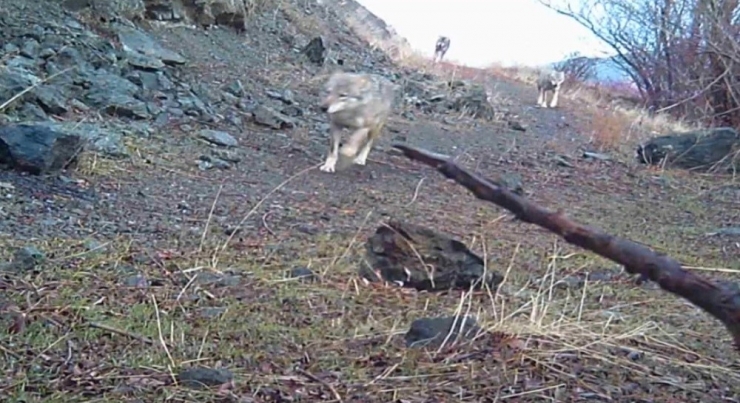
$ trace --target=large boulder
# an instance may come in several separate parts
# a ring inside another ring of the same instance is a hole
[[[248,14],[260,5],[259,0],[214,0],[206,1],[184,0],[144,0],[146,8],[145,17],[155,20],[185,21],[204,26],[220,25],[232,27],[239,31],[245,31]]]
[[[496,117],[496,113],[489,99],[489,95],[485,87],[481,85],[475,84],[476,85],[466,86],[462,92],[455,99],[450,105],[450,109],[461,113],[465,115],[486,120],[494,120]]]
[[[327,49],[325,43],[324,39],[320,36],[314,38],[303,48],[302,52],[307,58],[311,62],[317,65],[323,65],[325,62]]]
[[[63,6],[72,11],[78,12],[87,10],[99,20],[109,22],[114,21],[121,17],[131,20],[137,20],[142,18],[146,9],[144,0],[66,0],[62,2]]]
[[[636,151],[638,160],[645,164],[659,165],[699,171],[727,171],[740,169],[740,158],[735,156],[740,150],[740,136],[735,129],[727,127],[721,127],[682,133],[673,133],[653,138],[638,147]]]
[[[380,225],[366,244],[367,263],[371,266],[364,265],[359,272],[369,281],[385,281],[422,291],[433,291],[481,289],[487,286],[495,292],[503,279],[501,275],[486,269],[483,259],[469,250],[463,243],[430,229],[418,225],[391,220],[387,225]]]
[[[43,125],[33,125],[21,124],[0,127],[0,164],[12,169],[28,172],[36,175],[51,173],[71,166],[78,161],[78,157],[84,146],[84,141],[80,136],[60,132]]]
[[[259,0],[64,0],[65,7],[73,11],[90,13],[98,19],[108,22],[118,21],[122,17],[133,21],[144,19],[173,22],[182,22],[196,24],[203,26],[221,25],[232,27],[240,31],[245,30],[248,13],[253,11],[261,4]]]
[[[446,316],[442,317],[427,317],[414,320],[404,337],[407,347],[418,347],[437,348],[444,344],[449,345],[461,341],[472,339],[477,336],[483,331],[479,326],[475,318],[467,316]]]

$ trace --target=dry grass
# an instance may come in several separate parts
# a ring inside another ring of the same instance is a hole
[[[40,274],[32,277],[10,277],[5,285],[10,297],[7,311],[22,315],[20,332],[2,334],[3,370],[8,375],[1,393],[8,399],[86,401],[93,392],[102,403],[135,397],[149,401],[167,396],[173,401],[235,401],[241,398],[269,399],[273,392],[292,394],[296,398],[319,398],[323,401],[390,401],[417,396],[422,390],[429,397],[478,400],[484,396],[521,401],[562,400],[575,393],[604,393],[607,387],[616,388],[621,379],[641,380],[656,390],[671,390],[689,400],[702,396],[713,379],[728,384],[740,382],[740,377],[719,359],[708,357],[686,342],[709,335],[724,338],[721,329],[702,328],[706,317],[669,296],[586,281],[581,288],[564,287],[560,280],[576,265],[598,265],[584,254],[567,252],[555,244],[539,257],[515,245],[504,258],[488,267],[506,274],[504,292],[498,295],[463,293],[445,295],[408,293],[394,287],[365,287],[353,268],[363,251],[363,244],[343,237],[318,239],[308,250],[305,245],[281,246],[311,251],[295,262],[257,251],[249,259],[220,252],[217,264],[211,256],[222,244],[209,236],[201,240],[201,250],[157,251],[159,263],[135,266],[149,279],[161,278],[165,267],[172,273],[160,286],[137,289],[119,285],[136,250],[142,247],[124,239],[114,240],[95,252],[87,249],[87,241],[49,240],[39,247],[56,252]],[[487,332],[474,341],[429,351],[403,348],[402,335],[413,318],[443,315],[474,315]],[[237,376],[234,384],[209,392],[186,389],[172,380],[181,369],[196,365],[229,367]],[[284,277],[284,268],[305,264],[324,274],[320,284],[307,285]],[[519,267],[534,264],[541,280],[533,284]],[[11,368],[30,368],[43,361],[44,371],[14,373]],[[239,273],[237,282],[227,285],[220,273]],[[638,386],[628,396],[648,398],[650,393]],[[689,316],[696,326],[693,332],[679,326]],[[483,250],[501,250],[499,242],[486,241]]]
[[[698,125],[693,125],[664,113],[652,114],[645,108],[640,106],[635,96],[610,87],[574,83],[570,86],[565,88],[564,96],[577,104],[581,110],[585,110],[590,121],[586,126],[587,134],[593,145],[605,151],[620,151],[632,154],[636,145],[654,136],[675,132],[683,132],[698,129]]]

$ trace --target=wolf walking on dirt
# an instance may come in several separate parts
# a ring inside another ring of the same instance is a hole
[[[352,159],[352,163],[359,165],[365,165],[369,153],[374,143],[378,139],[391,112],[395,96],[396,86],[386,78],[374,74],[337,72],[331,75],[325,85],[325,95],[321,103],[322,110],[328,113],[330,125],[330,148],[324,164],[319,169],[325,172],[334,172],[341,157],[340,168],[346,165],[347,160]],[[353,131],[348,141],[339,148],[343,128]]]
[[[537,80],[537,86],[538,92],[537,105],[541,107],[547,107],[547,92],[552,92],[553,94],[549,106],[551,108],[557,107],[559,94],[562,84],[565,80],[565,73],[561,71],[546,70],[541,72]]]
[[[449,49],[451,42],[449,38],[444,36],[440,36],[437,41],[435,45],[434,62],[436,63],[441,61]]]

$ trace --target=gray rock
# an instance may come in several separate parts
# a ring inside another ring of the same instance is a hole
[[[367,264],[360,267],[360,274],[369,281],[384,281],[419,290],[432,291],[444,291],[452,289],[465,290],[490,288],[494,293],[503,280],[503,276],[486,268],[483,259],[472,252],[461,242],[422,226],[396,221],[391,221],[384,225],[379,226],[366,244]],[[436,269],[429,270],[429,264]]]
[[[100,253],[104,253],[106,252],[108,248],[106,243],[102,243],[96,240],[89,240],[85,242],[85,246],[88,251],[89,254],[93,253],[96,254]]]
[[[75,164],[84,147],[84,141],[80,136],[56,131],[42,125],[33,125],[21,124],[0,127],[0,164],[5,164],[14,169],[31,173],[36,175],[49,173],[63,169]]]
[[[54,49],[48,48],[43,48],[39,53],[38,57],[45,59],[47,59],[55,55],[56,55],[56,51]]]
[[[235,96],[240,98],[245,96],[246,94],[245,88],[244,87],[240,80],[235,80],[235,81],[223,87],[223,90]]]
[[[211,102],[220,100],[221,96],[221,92],[207,85],[199,83],[192,86],[192,93],[200,99],[206,102]]]
[[[0,266],[0,271],[13,272],[20,274],[28,272],[34,271],[38,265],[44,262],[46,258],[45,254],[35,247],[31,246],[26,246],[16,250],[11,261]]]
[[[254,122],[260,125],[269,127],[273,129],[280,130],[295,127],[295,123],[291,118],[264,105],[258,105],[252,113],[252,115]]]
[[[243,121],[241,117],[232,111],[225,116],[225,120],[234,126],[239,128],[243,127]]]
[[[122,140],[123,136],[121,130],[115,129],[108,129],[94,123],[62,122],[42,122],[38,125],[49,127],[52,130],[76,135],[85,140],[89,150],[99,152],[107,156],[117,158],[127,157],[129,155]]]
[[[126,52],[126,61],[132,66],[144,70],[159,70],[165,67],[165,65],[159,58],[149,55],[142,54],[137,52]]]
[[[201,155],[201,159],[200,157],[197,162],[198,169],[202,171],[206,171],[214,168],[214,166],[210,161],[210,160],[203,159]]]
[[[221,100],[227,104],[232,105],[238,105],[240,98],[228,92],[223,92],[221,95]]]
[[[293,118],[300,117],[304,115],[303,109],[295,105],[289,105],[282,109],[281,113],[285,115]]]
[[[199,285],[212,285],[218,287],[230,287],[237,286],[240,284],[242,277],[237,275],[233,275],[207,272],[200,272],[194,282]]]
[[[740,236],[740,227],[726,227],[722,228],[718,228],[713,231],[706,234],[708,236],[715,236],[719,235],[732,236]]]
[[[462,340],[471,339],[482,331],[479,327],[475,318],[471,317],[460,317],[450,316],[448,317],[435,317],[423,318],[413,321],[409,329],[404,337],[407,347],[418,347],[439,348],[447,338],[445,345],[449,345]]]
[[[25,57],[19,56],[8,59],[5,63],[6,68],[25,69],[31,71],[35,70],[37,66],[37,59],[30,59]]]
[[[232,163],[237,163],[241,162],[242,158],[239,154],[236,149],[211,149],[211,155],[219,159]]]
[[[636,151],[636,159],[643,164],[660,165],[665,161],[665,166],[700,171],[707,171],[714,169],[733,171],[740,169],[740,159],[734,158],[728,158],[740,145],[740,134],[734,129],[729,126],[683,133],[674,133],[653,138],[638,147]]]
[[[30,59],[33,59],[37,57],[39,53],[39,49],[40,45],[39,42],[34,39],[30,39],[25,42],[20,50],[21,55]]]
[[[51,65],[56,68],[53,70],[46,69],[49,74],[53,74],[66,68],[74,67],[84,71],[92,69],[92,66],[84,58],[79,50],[74,47],[68,47],[64,47],[57,52],[55,56],[51,57],[47,62],[47,66]]]
[[[513,130],[518,131],[525,132],[527,131],[527,127],[523,125],[518,121],[508,121],[508,126]]]
[[[86,103],[101,110],[110,115],[114,116],[138,119],[147,119],[151,117],[146,103],[138,100],[131,96],[121,93],[112,92],[109,90],[98,89],[98,90],[89,92],[85,98]]]
[[[7,68],[0,69],[0,100],[4,102],[21,93],[28,88],[38,84],[42,81],[39,78],[29,71],[23,68],[13,67],[6,67]],[[30,93],[21,97],[19,101],[30,98]]]
[[[289,271],[288,276],[289,278],[293,278],[303,282],[315,282],[319,280],[317,275],[313,271],[308,268],[304,267],[295,267]]]
[[[18,46],[12,43],[8,42],[3,47],[3,51],[6,55],[10,55],[14,54],[19,53],[20,49]]]
[[[183,111],[186,115],[193,116],[210,115],[211,112],[207,105],[196,96],[191,93],[190,95],[186,96],[179,97],[178,100],[179,106]]]
[[[281,101],[287,105],[291,105],[295,102],[294,95],[292,91],[287,89],[283,91],[267,90],[265,91],[266,95],[274,99]]]
[[[38,104],[46,113],[54,115],[62,115],[68,112],[69,110],[67,106],[68,102],[66,97],[64,94],[63,89],[57,86],[45,85],[34,88],[33,93],[36,97],[36,101]]]
[[[523,195],[524,193],[521,176],[516,173],[505,173],[500,175],[499,175],[496,181],[494,181],[498,183],[509,190],[518,195]]]
[[[18,112],[18,117],[21,119],[15,119],[16,122],[20,120],[33,122],[46,121],[50,118],[48,116],[43,109],[34,103],[27,102],[23,104]]]
[[[110,115],[138,119],[148,119],[150,116],[146,103],[135,98],[141,90],[138,86],[126,79],[118,75],[100,69],[94,70],[83,71],[79,78],[83,87],[89,88],[83,99],[87,105],[105,112]]]
[[[233,378],[233,374],[228,369],[214,369],[203,367],[195,367],[183,370],[176,377],[177,381],[183,386],[196,389],[200,389],[217,386],[232,382]]]
[[[188,15],[182,2],[167,0],[146,0],[147,5],[146,10],[146,14],[147,18],[158,21],[171,21],[180,22],[188,19]]]
[[[232,165],[228,162],[211,156],[205,155],[201,155],[199,158],[198,165],[201,170],[207,170],[212,168],[225,169],[230,169]]]
[[[149,282],[147,278],[142,274],[138,274],[136,275],[127,277],[123,282],[124,287],[144,288],[148,288]]]
[[[215,130],[205,129],[200,131],[199,136],[205,140],[213,144],[228,147],[236,147],[238,144],[238,140],[228,133],[221,131]]]
[[[567,156],[561,155],[556,155],[552,157],[552,159],[558,166],[570,168],[574,168],[574,165],[569,161]]]
[[[180,65],[185,63],[186,59],[176,52],[166,49],[153,39],[143,32],[137,29],[121,25],[116,25],[115,30],[119,40],[123,46],[124,51],[128,54],[134,53],[158,59],[163,63],[169,65]]]
[[[319,36],[320,37],[314,37],[302,50],[302,52],[307,58],[310,62],[319,65],[323,65],[326,59],[326,52],[327,50],[323,38]]]
[[[206,307],[199,310],[198,311],[199,316],[205,318],[210,319],[219,317],[226,313],[227,308],[221,307]]]
[[[488,95],[484,87],[480,85],[473,85],[460,95],[451,103],[450,108],[453,110],[475,118],[481,118],[487,120],[494,120],[496,117],[494,109],[488,100]]]

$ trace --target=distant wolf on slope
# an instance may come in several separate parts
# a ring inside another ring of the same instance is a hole
[[[541,107],[547,107],[547,92],[552,92],[553,94],[550,102],[549,107],[553,108],[557,107],[559,94],[562,84],[565,80],[565,73],[561,71],[546,70],[541,72],[537,80],[538,97],[537,101],[537,105]]]
[[[450,39],[444,36],[440,36],[437,41],[435,45],[434,61],[435,63],[441,61],[449,49],[450,45]]]
[[[360,73],[334,72],[325,84],[325,94],[320,105],[322,110],[328,114],[330,126],[330,148],[324,164],[319,169],[325,172],[334,172],[340,159],[340,168],[345,166],[348,160],[352,158],[352,163],[359,165],[365,165],[369,153],[374,143],[379,137],[392,109],[396,91],[396,86],[386,78],[374,74]],[[343,129],[348,129],[352,132],[347,142],[343,144],[340,151],[341,134]]]

